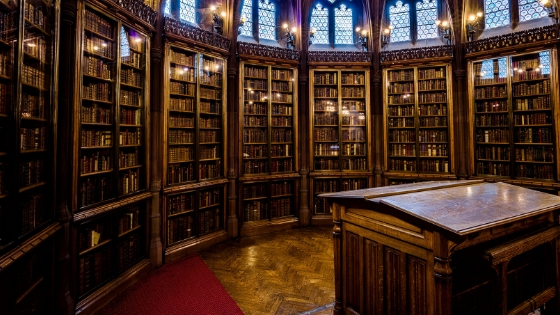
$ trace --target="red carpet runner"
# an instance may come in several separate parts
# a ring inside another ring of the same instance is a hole
[[[161,314],[170,315],[174,314],[199,315],[243,315],[243,313],[197,253],[164,265],[159,269],[152,272],[144,279],[135,284],[96,314],[132,314],[136,315]]]

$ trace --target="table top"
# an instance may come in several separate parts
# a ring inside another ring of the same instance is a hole
[[[331,202],[337,200],[343,204],[342,199],[353,200],[361,197],[372,203],[372,209],[375,204],[383,204],[409,215],[430,223],[458,235],[465,235],[481,230],[519,220],[553,210],[560,209],[560,196],[545,193],[504,183],[487,183],[479,180],[465,181],[425,182],[421,183],[366,189],[342,193],[323,194],[319,196],[327,197]]]

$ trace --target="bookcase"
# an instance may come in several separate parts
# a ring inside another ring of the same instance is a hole
[[[473,61],[469,64],[470,73],[469,88],[471,119],[471,140],[473,156],[471,167],[476,176],[500,179],[515,179],[532,181],[553,182],[558,180],[557,168],[558,158],[556,153],[558,140],[555,129],[558,121],[555,117],[556,83],[555,73],[556,65],[555,50],[546,50],[526,54],[498,57],[492,59]]]
[[[166,55],[169,77],[165,91],[169,91],[167,102],[167,118],[165,122],[167,133],[166,165],[165,182],[167,186],[185,185],[191,183],[220,179],[225,177],[225,147],[224,143],[225,135],[225,76],[226,60],[216,56],[186,49],[179,45],[168,45],[166,47]]]
[[[261,224],[271,220],[284,219],[292,220],[297,214],[296,208],[298,193],[298,161],[297,112],[298,106],[296,77],[298,69],[289,67],[241,61],[240,66],[240,105],[240,134],[242,138],[240,149],[242,156],[239,166],[241,175],[239,189],[239,218],[244,224],[253,222]]]
[[[343,191],[370,187],[372,183],[370,178],[372,165],[370,130],[369,71],[360,69],[329,70],[325,69],[312,69],[311,74],[310,90],[312,94],[310,98],[311,113],[310,124],[312,128],[310,141],[311,155],[311,186],[313,190],[313,198],[311,198],[311,207],[314,215],[331,214],[330,210],[325,200],[316,196],[322,193]]]
[[[393,176],[400,173],[431,174],[449,175],[453,173],[453,134],[452,130],[453,105],[451,87],[448,77],[450,76],[450,66],[445,64],[428,66],[386,69],[384,75],[385,90],[384,95],[384,117],[385,160],[384,167],[387,176]]]

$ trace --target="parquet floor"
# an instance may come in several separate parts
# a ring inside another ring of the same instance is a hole
[[[332,306],[320,311],[311,311],[334,302],[334,271],[332,233],[332,228],[307,228],[291,230],[264,235],[242,238],[236,241],[231,241],[217,245],[199,253],[209,267],[246,315],[276,314],[291,315],[303,313],[317,315],[332,314]]]

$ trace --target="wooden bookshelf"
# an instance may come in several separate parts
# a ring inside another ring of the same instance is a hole
[[[273,179],[271,180],[247,181],[240,184],[240,208],[242,212],[242,219],[244,223],[274,220],[287,217],[292,217],[295,215],[296,203],[296,186],[297,184],[295,179]]]
[[[182,185],[187,189],[190,184],[219,180],[225,177],[225,147],[224,143],[225,135],[225,74],[226,60],[220,57],[187,49],[179,45],[166,44],[166,65],[169,75],[165,89],[169,91],[167,98],[167,118],[165,122],[167,133],[166,157],[164,178],[167,187]]]
[[[358,69],[330,70],[316,69],[311,71],[310,94],[310,114],[311,138],[309,144],[311,149],[311,184],[313,196],[310,201],[310,206],[315,216],[325,215],[328,223],[330,211],[324,199],[316,197],[319,193],[366,188],[371,186],[372,150],[370,134],[369,71]]]
[[[475,175],[500,180],[515,179],[523,181],[531,181],[554,182],[558,180],[557,168],[558,158],[556,153],[557,137],[555,131],[557,120],[555,116],[555,70],[555,50],[546,50],[521,55],[505,56],[486,60],[474,61],[469,64],[471,76],[469,84],[471,111],[471,141],[473,158],[471,166]]]
[[[443,177],[448,176],[454,173],[453,154],[452,95],[450,87],[450,65],[436,65],[402,68],[386,69],[384,75],[385,87],[384,98],[384,123],[385,155],[384,162],[385,176],[390,177],[401,174],[419,174],[414,177],[432,176],[437,174]]]

